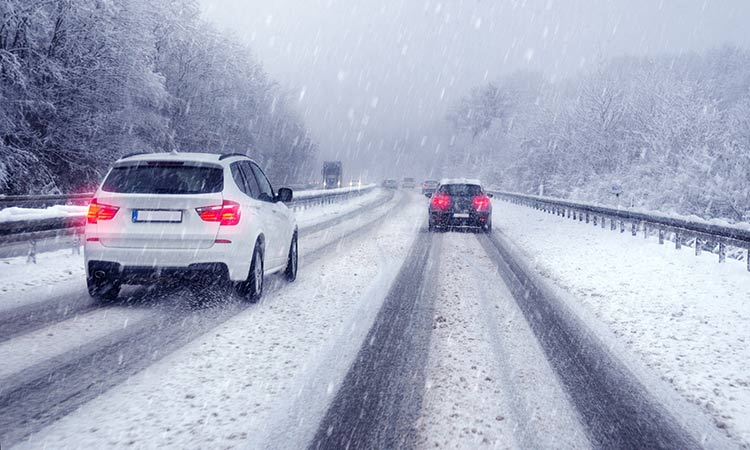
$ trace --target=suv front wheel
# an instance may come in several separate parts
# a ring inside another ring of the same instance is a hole
[[[290,282],[292,282],[296,280],[298,268],[298,239],[296,231],[292,238],[288,255],[287,268],[286,266],[285,275],[286,279]]]

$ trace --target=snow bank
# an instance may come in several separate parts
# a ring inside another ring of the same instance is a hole
[[[691,250],[676,251],[672,245],[660,246],[654,238],[633,237],[505,202],[494,201],[494,225],[525,253],[540,274],[569,293],[582,307],[604,323],[628,351],[640,358],[645,365],[674,388],[684,399],[699,406],[711,418],[717,427],[745,445],[750,444],[750,315],[750,276],[743,261],[730,260],[720,265],[715,255],[706,253],[696,257]]]
[[[87,206],[67,205],[55,205],[44,209],[34,208],[11,207],[0,210],[0,223],[5,222],[10,222],[26,220],[38,220],[54,218],[77,217],[81,217],[85,215],[87,210]]]

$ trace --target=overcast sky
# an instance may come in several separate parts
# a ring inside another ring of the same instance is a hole
[[[381,158],[397,164],[396,177],[415,162],[409,158],[410,148],[440,146],[446,109],[471,88],[518,69],[541,70],[554,81],[590,67],[596,60],[626,54],[651,54],[700,50],[727,44],[750,48],[747,20],[750,16],[750,0],[537,0],[519,1],[485,0],[200,0],[206,17],[248,41],[270,75],[293,91],[296,101],[320,147],[324,158],[342,158],[352,171],[375,165]]]

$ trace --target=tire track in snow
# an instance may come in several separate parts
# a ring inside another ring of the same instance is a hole
[[[511,290],[519,307],[523,313],[581,417],[592,443],[599,448],[677,449],[683,450],[700,448],[698,441],[686,430],[681,427],[670,413],[654,399],[617,358],[609,352],[595,336],[569,311],[549,293],[536,286],[533,280],[496,235],[478,237],[480,242],[496,265],[499,273]]]
[[[422,400],[427,350],[429,345],[436,264],[440,251],[440,245],[433,245],[433,234],[422,229],[385,300],[371,330],[319,427],[309,449],[329,449],[412,448],[416,435],[415,427]]]

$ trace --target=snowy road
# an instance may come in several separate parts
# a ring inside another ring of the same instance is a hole
[[[101,308],[93,305],[79,279],[76,284],[65,284],[65,292],[40,300],[27,295],[29,302],[0,312],[0,359],[6,364],[0,375],[0,433],[2,444],[12,443],[56,420],[182,346],[248,308],[248,304],[235,299],[218,298],[213,292],[199,299],[188,289],[178,287],[130,288],[117,303]],[[381,219],[404,200],[400,194],[392,198],[389,194],[377,207],[360,209],[346,213],[344,222],[339,218],[330,219],[328,229],[320,223],[301,229],[300,254],[303,263],[308,264],[336,251],[341,242]],[[108,320],[93,324],[99,334],[90,333],[91,341],[72,344],[67,341],[71,334],[58,335],[58,328],[77,330],[77,323],[89,315],[103,315],[98,311],[112,311],[125,317],[118,323]],[[50,338],[57,349],[45,347],[45,354],[32,353],[32,357],[13,362],[19,352],[35,350],[27,344],[36,336]],[[269,295],[284,284],[273,278],[268,287]]]
[[[7,363],[0,371],[0,444],[24,449],[123,448],[495,448],[724,448],[727,442],[704,439],[700,430],[690,430],[643,387],[593,331],[536,281],[500,232],[490,235],[459,232],[427,233],[424,198],[412,193],[399,192],[322,220],[310,220],[300,232],[301,272],[294,285],[273,279],[263,301],[255,306],[211,293],[199,297],[184,288],[130,289],[119,303],[102,308],[90,304],[79,284],[63,280],[57,293],[0,310],[0,359]]]

